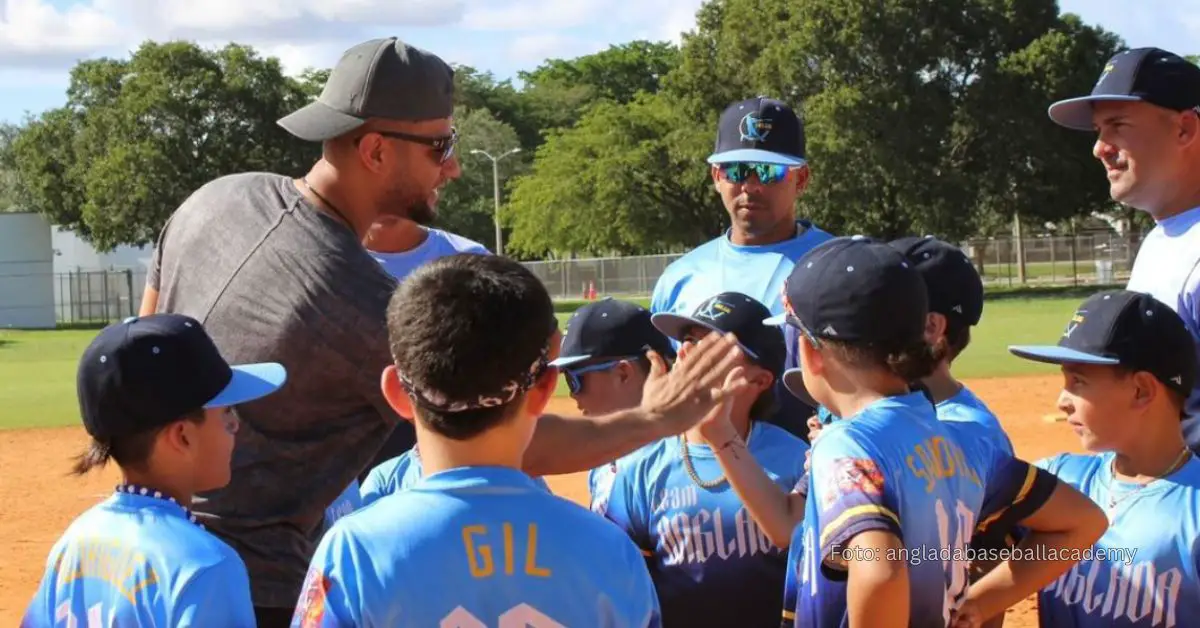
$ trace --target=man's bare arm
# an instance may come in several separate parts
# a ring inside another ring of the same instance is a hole
[[[619,458],[654,440],[682,433],[697,423],[726,395],[737,390],[722,388],[727,374],[735,367],[741,353],[733,334],[712,334],[690,348],[688,360],[679,360],[669,372],[661,357],[652,352],[648,354],[652,365],[640,407],[600,417],[567,417],[548,415],[541,417],[524,459],[525,472],[535,476],[552,475],[585,471]]]
[[[156,312],[159,294],[159,291],[146,285],[138,315],[141,317],[152,315]]]

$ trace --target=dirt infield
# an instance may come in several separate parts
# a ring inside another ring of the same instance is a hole
[[[67,475],[71,458],[87,442],[80,428],[0,431],[0,479],[0,504],[4,504],[0,516],[0,566],[0,625],[16,626],[38,583],[49,548],[73,518],[111,491],[119,476],[112,470],[85,478],[72,478]],[[1042,417],[1051,412],[1060,384],[1059,377],[1044,377],[969,380],[970,387],[998,414],[1011,437],[1019,455],[1031,460],[1062,451],[1080,451],[1077,439],[1063,423],[1047,423]],[[556,494],[585,503],[587,492],[584,474],[549,477],[549,482]],[[1035,628],[1037,615],[1030,601],[1010,610],[1006,624],[1009,628]],[[566,412],[573,410],[573,403],[556,399],[554,409]]]

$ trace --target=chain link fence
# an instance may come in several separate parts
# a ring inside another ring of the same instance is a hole
[[[1127,280],[1139,243],[1139,239],[1111,234],[1026,238],[1018,246],[1014,238],[971,239],[959,244],[973,260],[987,285],[1018,287],[1022,285],[1101,285],[1122,284]],[[526,264],[542,281],[555,299],[586,299],[592,291],[599,296],[648,297],[660,275],[680,254],[629,257],[596,258],[530,262]],[[145,269],[118,269],[45,274],[43,280],[26,276],[23,281],[52,282],[56,320],[60,326],[100,325],[134,315],[139,308],[145,277]],[[7,304],[0,301],[0,319]]]

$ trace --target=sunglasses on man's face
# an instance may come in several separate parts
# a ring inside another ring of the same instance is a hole
[[[427,145],[434,149],[439,164],[444,163],[453,156],[458,139],[457,131],[452,126],[450,135],[436,138],[393,131],[375,131],[382,136]]]
[[[774,164],[738,162],[718,165],[721,175],[732,183],[744,183],[753,174],[761,184],[768,185],[783,181],[791,168],[790,166]]]

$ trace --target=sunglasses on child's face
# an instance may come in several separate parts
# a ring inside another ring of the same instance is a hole
[[[719,165],[719,169],[723,177],[733,183],[745,183],[752,173],[762,185],[768,185],[776,183],[785,179],[791,167],[786,165],[738,162]]]
[[[619,359],[576,368],[562,368],[560,369],[563,374],[567,384],[570,394],[575,395],[579,394],[582,390],[582,375],[591,372],[599,372],[611,369],[618,365],[622,360]]]

